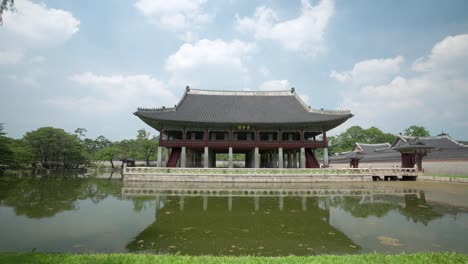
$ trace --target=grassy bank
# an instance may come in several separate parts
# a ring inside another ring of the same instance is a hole
[[[249,263],[253,264],[262,263],[359,263],[458,263],[468,263],[468,255],[452,253],[429,253],[407,254],[392,255],[378,254],[346,255],[339,256],[333,255],[329,255],[302,257],[298,256],[278,257],[255,257],[251,256],[233,257],[198,256],[194,257],[186,256],[167,256],[132,254],[52,254],[30,253],[0,253],[0,263],[59,263],[63,264],[78,263],[134,263],[138,264],[153,263],[228,263]]]
[[[428,176],[443,177],[461,178],[468,178],[468,176],[464,175],[453,175],[437,174],[424,174],[424,176]]]

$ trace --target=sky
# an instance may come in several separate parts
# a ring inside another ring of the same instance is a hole
[[[29,131],[46,126],[58,127],[72,133],[76,128],[87,128],[86,136],[92,138],[102,135],[112,140],[134,138],[140,128],[156,132],[132,114],[139,107],[153,107],[172,106],[178,103],[187,86],[197,89],[224,90],[288,90],[293,86],[306,103],[317,109],[349,109],[355,116],[328,134],[337,134],[356,124],[365,128],[375,126],[386,132],[397,134],[412,125],[425,126],[433,136],[445,132],[457,139],[468,141],[468,1],[460,0],[437,1],[429,0],[400,1],[340,0],[243,1],[239,0],[78,0],[15,0],[16,12],[4,14],[4,24],[0,28],[0,121],[10,137],[19,138]]]

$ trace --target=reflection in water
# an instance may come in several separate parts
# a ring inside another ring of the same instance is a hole
[[[347,235],[330,224],[330,207],[340,208],[357,218],[367,218],[371,216],[381,218],[391,211],[397,211],[415,223],[420,222],[425,224],[446,214],[458,214],[456,209],[436,210],[447,206],[434,207],[427,204],[424,191],[409,189],[400,190],[350,185],[337,186],[324,184],[307,186],[290,184],[264,186],[260,184],[236,184],[226,185],[214,183],[209,184],[183,183],[150,183],[124,182],[123,195],[131,197],[155,197],[155,221],[134,238],[127,246],[128,251],[142,251],[160,254],[175,253],[191,255],[219,254],[224,255],[302,255],[332,253],[353,253],[361,251],[361,246],[357,244]]]
[[[155,221],[133,239],[126,247],[131,251],[151,251],[157,253],[177,253],[192,255],[221,254],[259,255],[307,255],[313,253],[348,253],[357,252],[360,247],[354,243],[344,234],[329,224],[330,214],[326,199],[315,197],[268,197],[264,198],[254,197],[162,196],[158,196],[160,202],[155,213]]]
[[[431,188],[421,189],[421,184],[390,185],[357,183],[335,184],[282,184],[154,183],[125,182],[106,173],[98,178],[73,175],[65,177],[0,177],[0,218],[8,222],[8,227],[0,226],[0,251],[29,251],[33,246],[45,251],[86,252],[147,252],[159,254],[210,255],[305,255],[331,253],[388,252],[410,252],[424,250],[451,250],[467,252],[461,245],[468,233],[467,209],[436,202],[430,198],[456,193],[462,200],[466,198],[468,188],[458,185],[457,189],[435,191]],[[434,243],[438,248],[429,248]],[[6,208],[11,208],[12,216]]]

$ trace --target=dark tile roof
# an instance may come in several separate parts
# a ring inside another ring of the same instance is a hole
[[[468,146],[461,143],[453,139],[447,135],[432,137],[418,137],[419,141],[432,147],[433,147],[425,158],[427,160],[466,159],[468,159]],[[396,140],[392,145],[392,147],[397,147],[404,144],[409,141],[417,139],[415,137],[403,136],[399,136]]]
[[[357,143],[353,149],[356,154],[356,157],[360,158],[360,162],[379,162],[388,161],[399,162],[401,159],[401,154],[395,148],[408,145],[410,141],[415,141],[417,137],[399,136],[391,146],[389,143],[375,144],[367,144]],[[440,136],[436,137],[419,137],[418,141],[428,146],[433,147],[424,159],[425,160],[435,161],[440,160],[464,160],[468,159],[468,146],[457,141],[447,136]],[[330,157],[330,162],[341,163],[347,163],[353,155],[349,152],[342,152],[344,153],[339,153]]]
[[[135,114],[146,122],[146,119],[163,122],[165,121],[182,122],[252,124],[304,123],[319,122],[333,122],[337,126],[353,116],[349,111],[328,111],[311,109],[302,102],[294,91],[256,92],[242,92],[187,90],[184,96],[177,106],[173,108],[157,109],[147,109],[139,108]]]

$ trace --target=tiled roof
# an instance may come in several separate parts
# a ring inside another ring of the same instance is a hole
[[[408,145],[410,141],[415,141],[417,137],[399,136],[391,146],[389,143],[375,144],[367,144],[357,143],[353,149],[356,153],[361,162],[371,162],[390,161],[397,162],[401,160],[401,154],[395,148]],[[439,136],[437,137],[419,137],[418,141],[428,146],[433,147],[424,159],[425,160],[430,160],[434,161],[439,160],[454,160],[461,159],[463,160],[468,159],[468,146],[457,141],[447,136]],[[330,157],[330,161],[337,163],[343,162],[347,163],[352,156],[349,152],[343,152]]]
[[[187,89],[186,93],[177,106],[173,108],[147,109],[139,108],[135,114],[146,122],[148,120],[163,122],[165,121],[180,122],[251,124],[306,123],[316,122],[321,123],[333,122],[335,127],[353,116],[349,111],[336,111],[316,110],[306,106],[293,90],[289,91],[258,92],[211,91]]]

